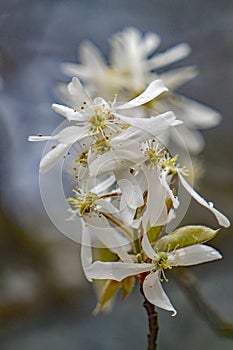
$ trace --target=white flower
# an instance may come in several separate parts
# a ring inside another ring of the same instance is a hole
[[[204,105],[198,102],[183,96],[174,93],[176,89],[188,81],[194,78],[198,73],[195,67],[176,68],[162,73],[157,73],[156,71],[188,56],[191,50],[187,44],[180,44],[173,47],[164,52],[160,53],[155,52],[160,43],[160,39],[157,34],[149,32],[143,36],[141,32],[135,28],[129,27],[113,35],[110,39],[110,65],[107,65],[104,58],[99,50],[91,42],[85,41],[80,47],[80,57],[81,65],[67,63],[62,66],[65,73],[72,76],[79,76],[84,82],[90,92],[94,92],[106,98],[110,98],[116,91],[119,95],[119,98],[131,97],[139,94],[153,79],[161,79],[172,93],[164,93],[159,100],[151,104],[151,107],[163,114],[166,110],[172,110],[185,123],[178,128],[182,139],[192,154],[198,154],[203,148],[205,144],[204,138],[198,129],[203,129],[215,126],[219,123],[221,118],[219,113]],[[183,147],[173,130],[169,130],[169,136],[176,143]],[[141,110],[141,114],[145,114],[145,110]]]
[[[173,316],[176,315],[176,311],[170,301],[163,289],[161,283],[161,278],[166,279],[164,272],[167,269],[171,269],[178,266],[187,266],[199,264],[219,259],[223,256],[213,248],[202,244],[198,244],[179,249],[172,252],[155,252],[152,248],[146,236],[144,236],[142,244],[145,254],[153,261],[150,263],[137,263],[115,262],[103,262],[97,261],[86,268],[86,273],[89,279],[91,278],[96,279],[111,279],[120,281],[129,276],[137,275],[146,272],[150,272],[145,278],[143,284],[143,289],[145,297],[153,304],[158,307],[173,312]]]
[[[91,137],[97,148],[102,141],[108,149],[108,142],[113,136],[121,133],[122,129],[126,129],[130,125],[131,138],[139,133],[154,136],[154,133],[159,134],[166,130],[171,125],[177,125],[176,118],[172,112],[168,112],[159,117],[152,117],[147,119],[141,118],[136,118],[120,115],[119,111],[133,108],[146,103],[158,96],[167,89],[160,80],[152,81],[142,94],[126,103],[117,106],[115,98],[111,104],[100,97],[92,100],[84,89],[78,78],[73,78],[68,87],[71,96],[75,102],[74,109],[65,106],[54,104],[52,106],[55,111],[77,124],[65,128],[55,135],[51,136],[30,136],[29,141],[57,140],[59,145],[47,153],[41,161],[40,167],[41,173],[49,170],[58,159],[65,154],[70,147],[75,143],[86,138]]]

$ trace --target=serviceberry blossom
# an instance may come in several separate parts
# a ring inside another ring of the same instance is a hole
[[[151,135],[158,135],[162,133],[171,126],[175,126],[179,124],[173,112],[166,112],[159,116],[152,116],[149,118],[136,118],[119,114],[123,110],[128,110],[140,106],[149,102],[153,99],[157,97],[167,89],[160,80],[152,81],[142,94],[126,103],[120,104],[116,104],[116,95],[113,102],[106,102],[103,98],[99,97],[92,100],[81,84],[78,78],[73,78],[71,82],[68,86],[68,90],[75,103],[74,109],[69,107],[56,104],[53,104],[52,107],[56,112],[62,115],[70,121],[75,123],[75,125],[69,126],[61,130],[58,134],[50,136],[30,136],[28,141],[37,141],[54,140],[58,141],[58,145],[45,155],[41,161],[40,168],[40,172],[45,172],[51,168],[57,160],[61,157],[78,141],[91,139],[90,148],[95,150],[99,153],[103,153],[110,148],[109,142],[114,135],[120,134],[122,130],[129,129],[130,139],[135,139],[140,134],[142,138],[145,133]]]
[[[143,250],[151,262],[134,263],[118,262],[105,262],[97,261],[86,268],[86,274],[88,278],[99,279],[112,279],[117,281],[121,281],[129,276],[135,276],[142,273],[149,272],[145,277],[143,283],[143,289],[145,296],[151,303],[160,308],[173,312],[173,317],[177,313],[163,289],[161,283],[163,281],[168,281],[165,275],[165,271],[174,267],[195,265],[219,259],[222,257],[220,253],[213,248],[209,246],[201,244],[192,245],[184,248],[178,248],[173,251],[154,251],[149,242],[147,236],[144,236],[142,243]]]

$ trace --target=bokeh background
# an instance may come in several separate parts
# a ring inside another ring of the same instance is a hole
[[[201,74],[178,91],[205,103],[220,111],[223,117],[221,125],[217,128],[203,132],[208,145],[200,158],[207,164],[198,188],[206,199],[212,200],[232,220],[233,171],[232,132],[233,127],[232,110],[233,72],[233,2],[228,0],[108,0],[32,0],[0,0],[0,73],[2,80],[0,95],[1,194],[0,227],[0,348],[6,350],[76,349],[85,350],[146,349],[147,320],[142,305],[142,300],[137,290],[125,301],[117,300],[112,313],[93,317],[91,313],[95,306],[96,298],[91,285],[85,281],[79,262],[79,245],[66,238],[50,223],[41,201],[38,182],[38,166],[44,144],[28,144],[27,137],[38,133],[49,134],[63,120],[50,109],[51,102],[59,102],[54,92],[55,82],[68,80],[61,74],[60,63],[66,61],[77,62],[77,47],[83,39],[91,39],[107,56],[108,50],[108,36],[127,26],[134,26],[144,32],[151,31],[157,32],[162,38],[161,51],[177,43],[186,42],[192,47],[193,52],[182,64],[196,64]],[[231,350],[233,345],[232,339],[216,334],[201,316],[198,308],[193,307],[189,299],[171,277],[167,290],[179,312],[175,319],[164,311],[159,312],[161,327],[159,338],[160,349],[191,349]],[[233,241],[232,228],[224,229],[211,244],[223,253],[224,257],[222,261],[196,267],[191,269],[198,279],[201,292],[209,303],[227,320],[233,322],[233,290],[232,247]],[[203,224],[217,227],[215,219],[204,209],[193,202],[183,223]]]

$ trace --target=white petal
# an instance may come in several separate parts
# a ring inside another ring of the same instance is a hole
[[[147,233],[145,233],[142,239],[142,247],[144,251],[149,258],[153,260],[155,259],[156,254],[150,243],[148,238]]]
[[[92,255],[91,240],[88,229],[87,228],[85,224],[82,219],[82,235],[81,254],[81,262],[84,273],[87,279],[91,282],[92,282],[92,280],[88,275],[86,272],[87,268],[92,264]]]
[[[160,54],[157,54],[150,59],[147,64],[149,69],[155,69],[163,67],[173,63],[182,59],[189,55],[191,50],[189,45],[188,45],[184,43],[175,46]]]
[[[90,217],[85,218],[85,219],[87,223],[89,232],[93,237],[97,237],[99,240],[103,245],[103,246],[108,248],[114,252],[124,261],[130,261],[132,260],[126,250],[128,243],[129,245],[129,240],[125,237],[120,234],[115,228],[110,227],[110,226],[107,219],[103,216],[99,217],[98,215]]]
[[[147,32],[149,33],[146,33],[143,39],[142,45],[142,49],[145,53],[146,56],[150,55],[152,52],[156,50],[160,43],[160,38],[157,34],[152,32]]]
[[[160,280],[160,273],[158,270],[157,272],[147,275],[143,283],[143,289],[146,299],[151,303],[160,308],[173,312],[172,316],[175,316],[177,312],[176,311],[172,305],[169,299],[163,289]]]
[[[72,144],[88,136],[88,128],[86,127],[73,126],[69,126],[61,130],[58,134],[51,136],[50,140],[51,139],[57,140],[61,143],[66,144]]]
[[[74,101],[76,101],[74,108],[76,108],[80,107],[83,103],[84,102],[86,102],[86,105],[91,105],[92,103],[92,101],[90,97],[86,91],[83,87],[80,81],[77,77],[74,77],[70,83],[68,84],[67,88]]]
[[[159,75],[159,77],[164,83],[168,88],[170,90],[174,90],[181,86],[182,85],[196,77],[198,75],[198,71],[196,67],[194,66],[187,66],[189,67],[179,68],[173,69]]]
[[[223,258],[222,257],[222,256],[218,251],[211,247],[206,245],[200,244],[196,244],[194,245],[179,249],[173,253],[169,254],[169,261],[175,266],[177,264],[182,266],[186,266],[199,264],[219,259]]]
[[[172,94],[169,98],[169,105],[172,110],[183,120],[187,122],[190,127],[202,129],[213,127],[219,124],[221,120],[221,116],[219,112],[201,103],[189,98],[176,94]]]
[[[51,138],[51,136],[29,136],[28,139],[28,141],[36,142],[40,141],[44,141],[52,139]]]
[[[73,109],[66,106],[61,105],[57,104],[52,104],[52,107],[55,112],[62,115],[70,121],[74,120],[75,121],[80,121],[84,122],[88,119],[76,110]]]
[[[126,109],[136,107],[144,104],[152,100],[158,96],[162,93],[169,90],[165,87],[165,86],[161,80],[156,80],[152,82],[151,82],[144,92],[132,100],[118,107],[118,109]]]
[[[159,135],[166,130],[171,126],[177,125],[177,121],[174,113],[169,111],[169,112],[164,113],[157,116],[153,116],[149,118],[135,118],[127,117],[117,114],[116,115],[118,118],[131,125],[131,128],[121,133],[114,138],[114,142],[124,140],[126,136],[130,136],[132,132],[132,127],[137,128],[135,129],[139,131],[136,134],[136,139],[137,141],[141,140],[145,140],[145,138],[158,136]],[[135,141],[135,134],[133,134],[134,139]]]
[[[164,225],[167,221],[167,209],[166,202],[167,190],[162,186],[160,181],[158,169],[157,168],[153,169],[150,169],[144,165],[142,169],[146,177],[146,180],[148,184],[148,194],[146,210],[143,215],[142,219],[144,231],[147,231],[149,227],[156,226]]]
[[[195,200],[203,206],[210,210],[215,216],[219,224],[224,227],[228,227],[230,226],[230,222],[227,218],[226,216],[225,216],[219,211],[213,207],[213,203],[209,202],[208,202],[197,193],[188,183],[183,177],[180,172],[178,172],[179,178],[183,186],[190,194]]]
[[[93,71],[93,70],[97,72],[102,71],[103,71],[107,68],[106,65],[104,58],[100,50],[90,41],[87,40],[82,42],[79,49],[81,62],[87,66]]]
[[[118,281],[120,281],[129,276],[133,276],[138,274],[141,273],[149,271],[153,268],[154,265],[145,263],[141,264],[135,263],[110,262],[103,262],[97,261],[87,268],[87,273],[89,277],[89,278],[98,279],[112,279]]]
[[[162,170],[161,174],[160,175],[160,180],[162,185],[166,190],[168,194],[172,201],[173,205],[175,209],[178,208],[179,204],[179,201],[177,197],[175,196],[174,196],[173,192],[169,186],[167,182],[167,172],[166,170]]]
[[[51,169],[58,159],[60,159],[67,151],[71,146],[70,144],[58,144],[55,148],[50,151],[41,159],[40,166],[40,172],[43,173],[44,173]]]
[[[82,79],[90,78],[90,72],[88,68],[83,65],[79,64],[71,63],[65,63],[61,64],[61,71],[65,74],[71,77],[77,76],[81,78]]]

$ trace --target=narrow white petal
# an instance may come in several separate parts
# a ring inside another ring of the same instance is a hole
[[[92,264],[92,255],[91,240],[90,235],[88,229],[83,221],[82,222],[82,235],[81,254],[81,262],[84,273],[87,279],[91,282],[93,282],[92,281],[91,277],[90,279],[86,271],[88,267]]]
[[[61,64],[61,71],[65,74],[71,77],[77,76],[81,78],[81,79],[85,78],[84,79],[90,78],[90,72],[88,68],[83,65],[79,64],[71,63],[65,63]]]
[[[174,207],[175,209],[178,208],[179,204],[179,200],[178,199],[173,193],[173,192],[169,186],[167,180],[167,171],[165,170],[163,170],[160,175],[160,180],[162,185],[166,190],[168,194],[168,195],[171,199]]]
[[[182,122],[176,120],[176,117],[173,112],[169,111],[169,112],[164,113],[157,116],[153,116],[149,118],[139,118],[127,117],[117,114],[116,115],[117,117],[126,123],[132,126],[128,130],[124,131],[114,138],[114,142],[125,140],[125,136],[131,137],[131,139],[139,141],[144,140],[149,137],[154,137],[159,135],[169,128],[170,126],[174,126]],[[138,131],[132,135],[132,127]]]
[[[198,71],[196,67],[194,66],[187,66],[189,67],[185,67],[173,69],[159,75],[160,78],[170,90],[174,90],[181,86],[182,85],[196,77],[198,75]]]
[[[88,217],[85,219],[88,225],[89,232],[93,237],[97,237],[99,241],[103,244],[103,246],[108,248],[117,254],[120,258],[122,260],[127,262],[132,260],[130,256],[127,252],[127,245],[129,244],[129,240],[125,237],[120,234],[115,228],[110,227],[107,219],[101,215],[101,217],[97,216]]]
[[[173,253],[169,254],[169,261],[171,261],[172,265],[176,266],[177,265],[186,266],[199,264],[215,260],[221,259],[223,257],[222,256],[218,251],[211,247],[206,245],[200,244],[196,244],[194,245],[179,249]]]
[[[150,243],[148,238],[147,233],[145,233],[142,239],[142,247],[144,251],[149,258],[153,260],[155,258],[156,254]]]
[[[163,289],[160,280],[160,273],[158,270],[157,272],[147,275],[143,283],[143,289],[145,296],[149,302],[160,308],[173,312],[172,316],[175,316],[177,312],[176,311],[172,305],[169,299]]]
[[[86,105],[91,105],[92,103],[92,101],[90,97],[84,88],[80,81],[77,77],[74,77],[70,83],[68,84],[67,88],[74,101],[76,100],[76,105],[74,105],[74,109],[79,107],[84,103],[82,102],[86,102]]]
[[[230,222],[227,218],[226,216],[225,216],[219,211],[213,207],[213,203],[209,202],[208,202],[197,193],[189,184],[183,177],[180,172],[178,172],[179,178],[183,186],[197,202],[211,211],[215,216],[219,224],[224,227],[228,227],[230,226]]]
[[[103,56],[101,52],[91,41],[86,40],[81,43],[81,44],[79,49],[81,62],[86,65],[90,69],[95,72],[104,71],[107,67]]]
[[[152,100],[158,96],[162,93],[169,90],[165,87],[165,86],[161,80],[156,80],[152,82],[151,82],[144,92],[132,100],[118,107],[118,109],[126,109],[136,107],[144,104]]]
[[[73,126],[69,126],[61,130],[58,134],[51,136],[51,139],[57,140],[62,143],[65,144],[72,144],[88,136],[88,128],[86,127]]]
[[[84,122],[88,119],[87,118],[76,110],[73,109],[66,106],[61,105],[57,104],[52,104],[52,109],[57,113],[63,116],[69,120],[70,121],[74,120],[75,121],[80,121]]]
[[[148,68],[151,69],[156,69],[167,66],[168,65],[178,61],[184,58],[189,55],[191,51],[190,46],[184,43],[177,45],[160,54],[157,54],[151,58],[148,62]]]
[[[70,144],[58,144],[55,148],[50,151],[41,159],[40,166],[40,172],[43,173],[44,173],[51,169],[58,159],[60,159],[67,151],[71,146]]]
[[[221,120],[221,116],[219,112],[201,103],[189,98],[176,94],[172,94],[169,98],[169,105],[172,110],[183,120],[187,122],[190,127],[202,129],[213,127],[219,124]]]
[[[144,272],[150,271],[153,266],[153,264],[149,264],[145,263],[141,264],[135,263],[109,262],[105,262],[97,261],[92,264],[92,265],[88,267],[86,271],[89,278],[98,279],[112,279],[118,281],[120,281],[129,276],[133,276]]]
[[[28,139],[28,141],[36,142],[39,141],[43,141],[50,140],[51,138],[51,136],[29,136]]]
[[[152,32],[147,32],[149,33],[146,33],[143,39],[142,46],[143,51],[144,51],[146,56],[150,55],[152,52],[156,50],[160,43],[160,38],[157,34]]]

